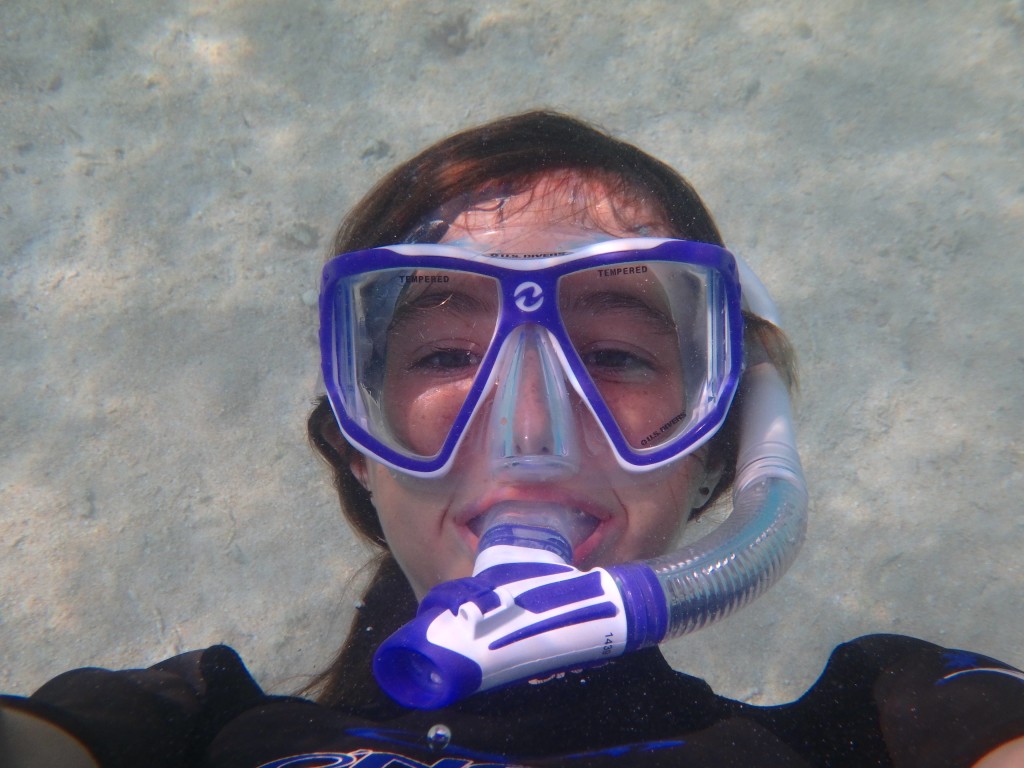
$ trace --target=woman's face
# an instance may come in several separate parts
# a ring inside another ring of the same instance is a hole
[[[351,465],[356,476],[371,493],[386,539],[419,599],[437,583],[471,575],[479,539],[473,522],[494,505],[509,501],[554,503],[584,512],[595,526],[593,532],[574,548],[577,567],[588,568],[650,558],[666,551],[693,509],[701,504],[714,484],[705,470],[703,449],[655,471],[636,473],[621,468],[588,411],[580,406],[577,411],[584,458],[572,471],[555,472],[540,479],[495,470],[488,450],[482,450],[487,418],[475,417],[447,476],[422,480],[394,471],[370,458],[359,456]],[[615,205],[597,184],[546,177],[531,190],[466,212],[453,221],[444,240],[483,252],[494,251],[522,254],[549,253],[615,237],[666,234],[651,211],[624,204]],[[425,391],[402,396],[409,389],[399,371],[390,373],[392,385],[384,406],[401,415],[399,429],[410,443],[437,441],[429,432],[433,425],[451,421],[444,402]],[[545,406],[526,375],[520,386],[521,407],[515,412],[527,431],[547,417]],[[635,410],[640,420],[651,404],[638,403]]]

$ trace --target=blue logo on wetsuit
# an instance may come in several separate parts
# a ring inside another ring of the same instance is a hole
[[[359,749],[349,753],[317,753],[287,757],[260,766],[260,768],[349,768],[355,766],[359,768],[505,768],[505,764],[487,763],[479,763],[463,758],[445,757],[431,763],[426,763],[398,754]]]

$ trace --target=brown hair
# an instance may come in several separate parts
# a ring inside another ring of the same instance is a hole
[[[670,167],[633,146],[575,118],[548,111],[532,111],[491,122],[447,137],[391,171],[355,206],[337,230],[330,255],[400,242],[438,240],[446,223],[482,199],[529,190],[541,178],[564,171],[582,180],[597,181],[615,201],[659,215],[656,224],[676,238],[724,245],[713,218],[692,186]],[[310,415],[307,426],[311,442],[332,468],[344,515],[362,538],[381,550],[381,559],[346,643],[333,663],[306,691],[319,690],[318,701],[367,713],[387,707],[370,675],[369,660],[375,645],[413,616],[416,603],[413,593],[390,553],[369,494],[352,473],[350,463],[354,450],[341,436],[325,396]],[[752,315],[745,315],[747,339],[756,342],[792,385],[795,381],[792,353],[784,336],[774,325]],[[730,486],[736,458],[736,433],[742,402],[736,401],[724,426],[709,444],[709,459],[727,468],[709,504]]]

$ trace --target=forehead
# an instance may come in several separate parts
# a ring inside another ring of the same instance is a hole
[[[542,177],[531,187],[523,191],[478,202],[452,219],[442,242],[459,244],[483,252],[537,253],[571,248],[606,239],[636,236],[671,236],[658,209],[609,190],[606,184],[572,174]]]

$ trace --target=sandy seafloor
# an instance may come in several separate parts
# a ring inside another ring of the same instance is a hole
[[[546,105],[579,114],[650,150],[684,172],[704,195],[732,248],[746,256],[775,295],[801,360],[800,443],[813,498],[807,544],[796,566],[772,592],[734,617],[666,646],[673,665],[709,679],[719,692],[761,704],[791,699],[811,684],[836,643],[869,632],[901,632],[1024,665],[1024,478],[1022,446],[1024,354],[1024,2],[1011,2],[522,2],[130,2],[6,0],[0,9],[0,690],[24,694],[70,666],[144,666],[176,652],[222,642],[235,646],[267,689],[291,692],[325,664],[343,638],[359,589],[346,587],[368,555],[343,525],[325,472],[305,444],[304,419],[318,385],[314,309],[319,266],[340,215],[390,166],[452,130],[524,108]]]

